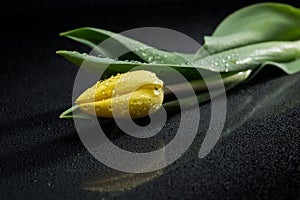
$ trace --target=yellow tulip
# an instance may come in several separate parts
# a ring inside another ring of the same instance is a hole
[[[81,110],[89,114],[107,118],[129,118],[127,117],[136,118],[144,117],[159,110],[162,104],[164,95],[163,88],[163,81],[161,80],[152,72],[144,70],[139,70],[137,71],[133,71],[122,74],[118,74],[102,81],[99,81],[94,85],[85,91],[77,98],[76,103]]]

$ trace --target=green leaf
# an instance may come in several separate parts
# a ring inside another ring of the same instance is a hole
[[[168,73],[169,71],[167,67],[171,67],[184,75],[190,80],[198,79],[196,68],[206,71],[222,72],[241,71],[241,70],[254,69],[267,62],[290,62],[300,57],[300,40],[293,42],[268,42],[255,44],[229,50],[209,56],[186,65],[164,64],[160,64],[148,63],[121,61],[108,58],[101,58],[72,51],[58,51],[57,53],[61,55],[78,66],[82,67],[88,71],[96,74],[102,69],[108,68],[105,73],[106,77],[118,73],[124,73],[136,67],[141,66],[150,69],[156,73]]]
[[[256,43],[270,41],[275,41],[298,40],[300,37],[300,9],[291,6],[286,4],[276,3],[258,3],[243,8],[233,13],[223,20],[217,27],[212,35],[204,38],[205,42],[204,49],[208,51],[209,54],[211,54],[234,48]],[[203,49],[198,51],[198,54],[202,54]]]
[[[280,69],[287,74],[291,75],[296,73],[300,72],[300,59],[297,59],[292,61],[286,62],[281,62],[283,63],[277,62],[268,61],[264,63],[258,68],[252,71],[251,76],[245,81],[247,82],[251,81],[260,71],[267,67],[276,67]]]
[[[254,69],[264,64],[273,64],[277,67],[282,67],[282,69],[288,72],[293,73],[297,72],[300,67],[293,63],[293,59],[294,60],[300,57],[300,40],[291,42],[290,41],[270,42],[265,42],[232,49],[211,55],[196,61],[192,64],[200,68],[203,68],[214,71],[224,72],[237,71],[250,69]],[[274,63],[290,63],[292,64],[288,68]]]
[[[297,59],[295,60],[283,63],[275,62],[270,61],[263,63],[262,67],[270,65],[275,66],[279,68],[285,72],[286,73],[290,75],[300,72],[300,59]]]
[[[57,51],[57,53],[73,63],[78,66],[94,74],[98,74],[102,71],[105,70],[102,78],[107,78],[118,73],[124,73],[136,67],[142,67],[145,69],[150,70],[162,76],[170,73],[169,67],[173,68],[185,76],[188,80],[192,80],[199,79],[200,75],[196,68],[192,65],[181,65],[171,64],[145,63],[134,61],[128,62],[130,61],[122,61],[109,58],[105,58],[93,56],[92,55],[82,54],[78,52],[72,51],[68,51],[60,50],[62,51]],[[213,73],[203,68],[197,69],[207,73],[213,74]]]
[[[119,34],[110,31],[88,27],[84,27],[62,33],[60,33],[60,36],[64,36],[86,45],[90,47],[99,54],[105,57],[112,58],[118,58],[121,60],[133,60],[146,62],[151,63],[153,62],[163,64],[163,63],[174,64],[181,64],[187,62],[186,56],[190,58],[192,56],[189,54],[185,54],[173,53],[157,49],[141,42]],[[108,40],[106,39],[111,38]]]
[[[92,119],[92,117],[86,113],[82,112],[79,108],[78,110],[78,105],[75,105],[65,111],[60,115],[60,118],[68,119],[72,118],[75,119],[73,118],[84,119]]]

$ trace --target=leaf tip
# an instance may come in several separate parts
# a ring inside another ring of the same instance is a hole
[[[59,36],[67,36],[68,35],[70,31],[67,31],[59,33]]]
[[[60,55],[64,53],[66,51],[63,50],[62,50],[55,51],[57,52],[55,53]]]

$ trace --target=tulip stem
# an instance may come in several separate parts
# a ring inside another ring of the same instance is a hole
[[[222,80],[219,76],[216,76],[210,77],[204,80],[205,79],[194,80],[189,82],[189,86],[188,87],[187,83],[182,83],[166,86],[164,89],[164,93],[166,98],[168,99],[167,102],[170,101],[169,98],[172,94],[183,94],[187,93],[189,88],[191,86],[196,94],[202,93],[207,91],[207,84],[209,84],[209,88],[212,89],[217,89],[223,86],[223,85],[226,86],[234,84],[235,85],[239,84],[247,79],[252,72],[252,70],[245,70],[247,71],[222,73],[221,76]]]

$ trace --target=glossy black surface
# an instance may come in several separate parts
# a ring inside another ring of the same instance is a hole
[[[300,179],[300,74],[287,76],[278,71],[267,70],[247,85],[227,94],[228,100],[227,119],[222,137],[209,155],[202,159],[196,157],[204,134],[200,131],[192,147],[178,162],[158,172],[141,175],[124,174],[108,168],[91,156],[82,144],[75,130],[73,120],[59,119],[59,114],[71,105],[71,95],[73,83],[78,68],[55,54],[56,50],[64,49],[75,50],[88,50],[80,44],[58,36],[60,32],[84,26],[97,27],[117,32],[137,27],[154,26],[174,29],[190,36],[201,43],[204,35],[210,34],[218,23],[229,14],[237,9],[255,2],[253,1],[234,1],[223,6],[217,0],[204,3],[172,1],[156,1],[147,3],[119,1],[101,3],[97,1],[81,2],[64,1],[30,2],[26,4],[21,2],[5,3],[1,8],[1,49],[0,88],[1,104],[0,177],[0,199],[99,199],[103,197],[118,199],[141,198],[147,199],[160,198],[243,199],[299,199]],[[162,134],[171,139],[178,124],[179,114],[174,114],[168,122],[166,130]],[[210,103],[201,105],[201,127],[206,128],[208,123],[205,117],[209,116]],[[127,138],[112,130],[108,134],[117,143],[126,142]],[[108,128],[113,125],[108,122]]]

